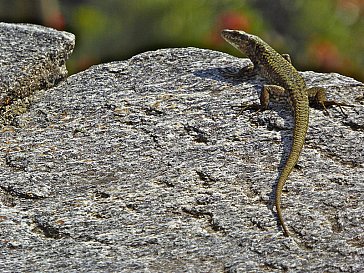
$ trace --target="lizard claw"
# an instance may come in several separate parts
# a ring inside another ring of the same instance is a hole
[[[339,107],[342,114],[346,117],[348,116],[344,111],[342,107],[342,106],[349,107],[355,107],[355,105],[346,104],[346,103],[337,102],[333,100],[327,100],[329,101],[325,101],[324,104],[325,109],[327,108],[325,107],[330,107],[334,105],[338,106]]]
[[[237,117],[241,115],[244,112],[242,111],[248,110],[252,110],[256,111],[253,113],[255,114],[259,112],[265,110],[262,106],[262,105],[255,103],[251,104],[243,104],[239,106],[232,106],[235,107],[241,108],[239,110],[239,114],[238,112]]]
[[[355,107],[355,105],[346,104],[346,103],[337,102],[334,100],[327,100],[323,101],[313,102],[315,108],[321,108],[324,112],[326,116],[330,116],[330,115],[327,109],[333,106],[337,106],[339,107],[342,114],[346,117],[348,116],[345,112],[342,107],[344,106],[347,107]]]

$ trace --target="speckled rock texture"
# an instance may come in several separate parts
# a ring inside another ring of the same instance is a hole
[[[0,230],[0,271],[5,272],[364,272],[364,84],[339,74],[302,73],[309,86],[325,86],[329,91],[329,98],[355,105],[344,109],[346,116],[336,107],[330,108],[328,117],[320,110],[312,109],[306,144],[297,166],[287,182],[282,201],[283,214],[292,234],[290,238],[283,237],[273,207],[275,183],[291,142],[292,114],[289,108],[273,102],[270,110],[262,112],[240,111],[240,104],[256,102],[264,80],[258,77],[234,77],[233,73],[250,62],[219,52],[193,48],[156,50],[138,55],[128,60],[98,65],[70,77],[56,87],[35,95],[30,110],[16,118],[16,126],[3,126],[0,141]]]
[[[75,39],[74,35],[70,33],[57,31],[52,29],[40,26],[27,24],[9,24],[0,22],[0,124],[12,124],[16,115],[24,112],[29,105],[33,94],[39,90],[51,88],[67,76],[67,70],[65,64],[75,45]]]

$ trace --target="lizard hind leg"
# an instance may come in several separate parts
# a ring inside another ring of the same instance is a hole
[[[255,103],[246,105],[242,105],[242,111],[249,109],[250,110],[256,110],[257,112],[267,110],[268,108],[271,97],[279,97],[284,96],[285,92],[285,89],[279,86],[275,85],[264,85],[262,88],[260,96],[260,104]]]
[[[287,92],[283,87],[276,85],[264,85],[260,96],[260,102],[263,109],[268,109],[268,105],[271,99],[274,98],[274,100],[283,101],[287,101]]]
[[[273,97],[276,98],[275,99],[283,97],[287,97],[287,93],[285,89],[283,87],[275,85],[264,85],[262,88],[260,96],[260,104],[256,103],[248,104],[243,104],[239,106],[240,110],[238,115],[237,116],[241,115],[243,111],[248,110],[252,110],[256,111],[253,113],[258,113],[258,112],[267,110],[272,96]]]
[[[326,94],[327,93],[325,88],[319,87],[312,87],[307,89],[307,91],[310,101],[310,103],[315,105],[318,106],[323,109],[324,113],[329,116],[329,112],[326,109],[334,105],[335,105],[339,107],[341,112],[344,116],[347,116],[342,107],[343,106],[350,107],[354,107],[354,105],[338,102],[334,100],[328,100]]]
[[[312,87],[307,89],[307,93],[311,104],[317,105],[322,108],[325,114],[325,115],[329,115],[325,104],[328,100],[327,99],[326,93],[326,89],[321,87]]]

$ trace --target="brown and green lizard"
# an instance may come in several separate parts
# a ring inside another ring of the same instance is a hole
[[[262,87],[260,98],[260,105],[253,105],[248,108],[259,108],[263,110],[268,109],[269,100],[270,96],[286,96],[293,109],[294,115],[294,124],[292,145],[287,159],[281,171],[279,176],[275,194],[275,202],[276,210],[279,222],[282,227],[285,236],[289,236],[289,232],[282,215],[281,208],[281,200],[282,190],[285,183],[292,170],[296,164],[304,144],[309,122],[309,101],[319,106],[327,113],[326,107],[334,105],[343,106],[352,106],[345,104],[327,100],[325,89],[320,87],[307,87],[303,78],[291,63],[288,55],[282,55],[278,53],[264,41],[256,36],[242,31],[234,30],[222,30],[222,37],[244,54],[252,61],[253,66],[243,69],[243,72],[255,72],[262,76],[269,83]]]

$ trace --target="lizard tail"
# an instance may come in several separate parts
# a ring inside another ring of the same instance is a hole
[[[308,106],[302,105],[298,105],[295,110],[295,124],[293,132],[293,139],[291,149],[287,159],[279,177],[276,189],[275,198],[275,202],[276,210],[279,222],[282,227],[284,235],[287,237],[289,236],[289,232],[287,227],[284,221],[281,210],[281,200],[282,190],[287,179],[297,162],[303,146],[306,134],[308,127]]]
[[[295,164],[295,160],[291,157],[292,153],[291,153],[287,161],[286,164],[281,173],[277,184],[275,196],[275,202],[276,210],[279,222],[283,230],[284,235],[287,237],[289,236],[289,232],[282,215],[281,206],[281,200],[282,190],[285,183],[288,177],[292,170],[292,167],[288,166],[289,161],[290,162],[294,162],[292,163]],[[292,160],[288,160],[291,158],[292,158]]]

